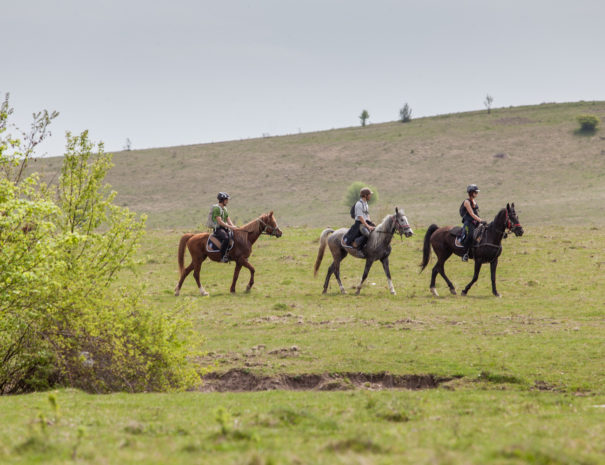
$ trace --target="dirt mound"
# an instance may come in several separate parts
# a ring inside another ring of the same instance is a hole
[[[363,389],[373,390],[394,389],[410,389],[415,390],[436,388],[440,384],[451,380],[452,378],[429,375],[394,375],[386,372],[378,373],[335,373],[313,374],[280,374],[272,376],[257,375],[242,369],[232,369],[224,373],[211,373],[204,376],[200,390],[204,392],[242,392],[272,390],[310,390],[325,391]]]

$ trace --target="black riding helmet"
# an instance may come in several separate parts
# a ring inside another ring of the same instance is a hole
[[[223,192],[219,192],[217,196],[218,201],[221,202],[224,200],[229,199],[230,199],[230,195],[227,193]]]
[[[476,184],[471,184],[467,186],[467,193],[469,194],[472,192],[481,192]]]

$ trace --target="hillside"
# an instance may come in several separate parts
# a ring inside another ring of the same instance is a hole
[[[204,223],[208,208],[219,190],[232,193],[231,211],[238,224],[272,208],[282,226],[344,226],[349,224],[348,211],[342,200],[347,186],[358,179],[378,188],[381,200],[372,208],[373,218],[380,218],[396,205],[403,206],[413,225],[450,224],[459,222],[458,209],[468,183],[477,183],[482,190],[479,199],[482,216],[491,219],[506,202],[515,202],[523,224],[558,224],[562,228],[570,224],[604,224],[603,206],[605,202],[605,133],[603,129],[589,136],[578,132],[577,114],[590,113],[605,119],[605,102],[581,102],[517,107],[465,113],[417,119],[405,124],[396,122],[302,134],[208,144],[119,152],[114,155],[114,167],[107,180],[119,192],[118,203],[149,216],[149,227],[191,229]],[[45,179],[51,179],[60,168],[60,158],[38,159],[35,167]]]

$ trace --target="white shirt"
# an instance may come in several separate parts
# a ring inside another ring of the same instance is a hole
[[[360,217],[367,221],[370,219],[369,214],[369,208],[367,202],[363,199],[359,199],[355,206],[355,217],[356,221]]]

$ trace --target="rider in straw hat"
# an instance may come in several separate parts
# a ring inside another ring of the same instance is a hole
[[[362,251],[367,241],[371,231],[375,230],[375,224],[370,220],[368,203],[370,200],[373,193],[370,188],[365,187],[360,190],[360,199],[355,203],[354,210],[355,222],[347,235],[349,244],[359,250],[360,255],[364,255]]]

